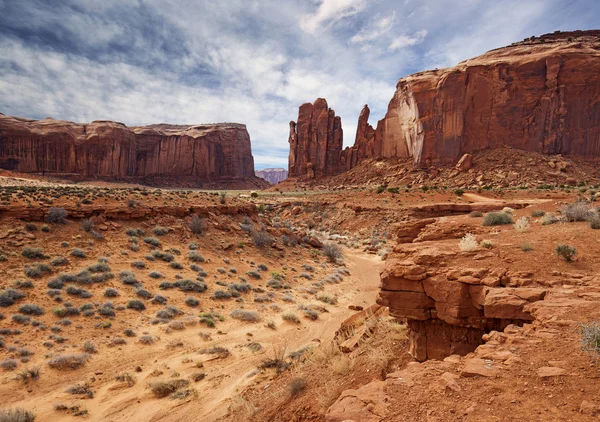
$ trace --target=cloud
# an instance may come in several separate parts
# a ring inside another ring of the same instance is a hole
[[[502,3],[464,0],[459,9],[453,0],[403,0],[229,0],[221,3],[208,0],[109,0],[99,2],[24,0],[0,0],[0,113],[33,118],[51,117],[80,122],[102,119],[116,120],[126,124],[240,122],[248,126],[257,167],[285,166],[287,160],[289,121],[296,119],[299,105],[323,96],[342,119],[345,145],[353,144],[358,116],[364,103],[370,104],[373,125],[385,115],[398,78],[428,68],[448,66],[488,50],[532,35],[559,30],[593,28],[600,5],[590,0],[583,0],[567,5],[560,0],[506,0]]]
[[[394,24],[395,20],[395,12],[390,15],[377,20],[376,20],[374,24],[367,26],[363,28],[350,39],[351,43],[364,43],[378,38],[389,32],[392,28]]]
[[[366,8],[367,0],[320,0],[320,3],[315,13],[305,15],[301,20],[300,25],[303,30],[310,33],[314,32],[324,24],[332,24],[342,19],[358,14]]]
[[[411,36],[404,35],[394,38],[388,47],[388,51],[395,51],[407,47],[413,46],[422,42],[425,38],[427,34],[427,30],[421,30],[416,32]]]

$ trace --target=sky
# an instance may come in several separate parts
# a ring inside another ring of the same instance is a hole
[[[299,105],[323,97],[342,119],[345,146],[353,145],[358,115],[364,104],[369,104],[373,127],[384,115],[399,78],[421,70],[452,66],[460,61],[525,38],[559,30],[591,29],[600,26],[600,1],[591,0],[181,0],[0,0],[0,113],[38,119],[49,117],[83,123],[95,120],[115,120],[131,126],[158,123],[186,124],[237,122],[248,125],[256,168],[287,167],[289,122],[296,119]]]

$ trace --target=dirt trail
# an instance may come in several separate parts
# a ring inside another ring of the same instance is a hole
[[[463,198],[473,201],[474,204],[483,203],[495,203],[502,204],[507,202],[507,200],[500,198],[491,198],[483,196],[478,194],[472,193],[464,193]],[[551,199],[544,199],[537,198],[533,199],[511,199],[510,202],[519,203],[524,203],[528,204],[537,203],[551,202]]]
[[[155,327],[149,328],[150,334],[162,337],[156,346],[145,347],[133,343],[114,350],[113,354],[99,355],[91,361],[86,371],[68,375],[72,383],[87,381],[92,385],[95,393],[93,400],[74,400],[67,394],[57,393],[56,388],[64,379],[49,384],[34,393],[29,400],[34,400],[36,413],[40,421],[53,420],[57,417],[52,404],[59,402],[83,405],[89,412],[88,421],[100,421],[142,420],[147,421],[214,421],[225,416],[229,405],[236,400],[244,386],[258,379],[268,382],[268,375],[256,371],[258,365],[265,359],[275,357],[275,351],[285,348],[286,354],[316,342],[326,343],[332,340],[341,323],[355,312],[348,309],[350,304],[366,307],[374,302],[378,291],[379,273],[383,263],[378,256],[346,250],[346,263],[352,274],[328,291],[338,295],[338,306],[327,306],[330,312],[321,314],[317,321],[310,321],[303,318],[299,325],[276,319],[277,330],[266,329],[264,322],[255,324],[244,324],[229,318],[214,330],[191,328],[183,331],[166,334]],[[151,382],[176,378],[188,379],[192,373],[207,373],[205,380],[190,385],[198,391],[198,396],[188,400],[155,399],[149,392],[147,385]],[[210,359],[208,355],[201,355],[197,351],[215,346],[224,347],[231,351],[231,355],[223,359]],[[138,380],[134,386],[128,387],[113,380],[115,376],[124,371],[134,374]],[[259,342],[263,349],[255,353],[248,349],[247,344]],[[197,331],[210,332],[213,341],[204,341]],[[180,340],[184,346],[169,347],[175,340]],[[156,377],[149,374],[156,370],[162,371],[162,375]],[[62,413],[63,420],[79,419]],[[134,368],[138,365],[142,367],[142,373],[135,373]],[[204,368],[196,368],[196,362],[203,362]],[[295,303],[288,308],[297,308]]]

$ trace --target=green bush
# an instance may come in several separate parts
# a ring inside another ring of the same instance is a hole
[[[562,244],[558,244],[560,245],[557,245],[555,250],[558,256],[562,258],[567,262],[571,262],[575,256],[577,251],[576,248],[568,245]]]
[[[513,220],[511,215],[505,212],[490,212],[484,215],[483,226],[490,226],[503,225],[512,224]]]

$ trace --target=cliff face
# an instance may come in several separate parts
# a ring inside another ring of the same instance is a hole
[[[288,175],[288,170],[281,168],[269,168],[261,170],[256,170],[255,172],[256,176],[265,180],[272,184],[276,184],[282,181],[287,179]]]
[[[339,160],[320,172],[334,174],[351,168],[365,158],[412,158],[417,165],[424,167],[432,165],[454,165],[466,153],[505,146],[539,153],[572,155],[591,160],[600,159],[600,31],[578,31],[566,33],[556,33],[531,38],[460,63],[452,68],[421,72],[399,80],[386,114],[374,130],[368,123],[370,110],[365,106],[360,114],[354,147],[331,151],[330,157],[339,156]],[[291,151],[290,164],[294,155],[305,150]]]
[[[231,180],[254,181],[254,166],[249,136],[245,126],[240,124],[188,125],[155,125],[140,127],[128,127],[120,123],[105,121],[95,121],[89,124],[83,124],[47,119],[38,121],[0,115],[0,168],[21,172],[63,176],[96,177],[109,179],[182,178],[198,183]]]
[[[319,98],[313,104],[306,103],[299,107],[298,122],[290,122],[290,129],[289,142],[290,146],[289,165],[289,177],[305,176],[309,177],[333,175],[339,173],[341,166],[341,152],[343,141],[343,134],[340,117],[335,115],[334,110],[330,109],[325,99]]]

